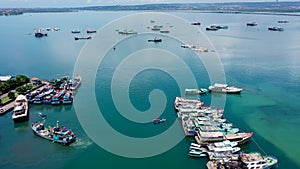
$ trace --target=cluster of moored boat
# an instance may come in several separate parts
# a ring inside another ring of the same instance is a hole
[[[284,31],[284,28],[278,26],[274,26],[272,27],[268,27],[268,30],[273,31]],[[256,26],[259,24],[256,22],[247,22],[246,25],[249,26]],[[281,20],[276,22],[281,23],[288,23],[290,22],[285,20],[281,21]]]
[[[241,149],[239,146],[248,142],[252,136],[254,132],[241,132],[239,128],[235,127],[232,123],[227,122],[223,115],[224,111],[225,110],[209,106],[204,106],[204,102],[199,99],[189,99],[182,97],[176,97],[175,99],[174,106],[178,117],[181,122],[184,132],[186,136],[195,138],[195,143],[191,143],[188,155],[192,157],[208,157],[210,161],[206,164],[208,169],[231,168],[246,168],[244,169],[256,168],[260,169],[269,168],[277,164],[277,158],[270,156],[264,156],[259,153],[238,153]],[[240,93],[242,88],[230,87],[226,84],[219,84],[217,83],[209,87],[210,92],[233,93]],[[195,90],[191,90],[188,92],[199,92]]]
[[[73,38],[76,40],[87,40],[92,39],[92,36],[78,37],[77,36]],[[71,33],[74,34],[78,34],[82,32],[79,30],[72,30]],[[95,33],[98,31],[94,30],[87,30],[86,33],[89,34]]]
[[[31,92],[26,95],[26,97],[29,103],[38,104],[49,104],[53,105],[68,104],[72,104],[73,100],[73,91],[77,89],[81,82],[81,80],[80,76],[78,76],[73,79],[69,81],[67,77],[65,77],[61,79],[56,79],[50,82],[50,84],[45,86],[40,90],[38,90]]]
[[[68,145],[75,141],[76,137],[72,130],[67,129],[64,127],[59,126],[59,122],[58,121],[55,127],[45,127],[44,122],[45,124],[45,120],[42,122],[35,122],[31,124],[31,128],[35,134],[45,139],[58,143],[65,145]],[[29,111],[28,102],[26,96],[22,95],[19,95],[16,99],[14,103],[14,107],[12,115],[12,118],[16,124],[18,122],[28,121],[29,119]],[[39,115],[45,119],[47,116],[44,114],[40,113]]]
[[[228,29],[228,26],[227,25],[223,25],[213,24],[213,25],[208,26],[210,27],[206,27],[206,31],[216,31],[220,29]],[[274,26],[272,27],[268,27],[268,30],[273,31],[284,31],[284,28],[278,26]],[[256,22],[248,22],[247,21],[246,26],[256,26],[259,24]],[[281,20],[276,22],[280,23],[289,23],[289,21],[283,20]],[[192,25],[200,25],[200,22],[193,22]]]
[[[50,104],[54,105],[61,104],[72,104],[73,100],[73,91],[77,89],[81,82],[81,76],[76,76],[75,78],[70,80],[66,77],[59,79],[53,80],[49,85],[43,86],[40,90],[36,90],[26,95],[18,95],[14,102],[14,107],[12,115],[12,118],[15,123],[27,121],[29,120],[29,103],[38,104]],[[53,142],[60,143],[64,145],[68,145],[75,141],[76,137],[72,130],[66,129],[65,127],[61,127],[58,121],[55,127],[45,127],[44,123],[45,123],[45,119],[47,115],[40,113],[39,114],[44,120],[43,122],[35,122],[31,124],[31,128],[35,134],[45,139],[49,140]]]
[[[164,27],[163,25],[159,25],[156,24],[152,25],[147,27],[147,28],[152,31],[154,32],[158,32],[164,34],[170,33],[171,32],[167,29],[163,29]],[[116,29],[115,31],[119,33],[117,34],[124,35],[134,35],[139,33],[133,29]],[[162,39],[160,38],[154,37],[156,38],[146,40],[149,42],[152,42],[157,43],[162,42]],[[155,21],[153,20],[151,20],[150,23],[155,23]],[[173,26],[168,26],[171,27]]]

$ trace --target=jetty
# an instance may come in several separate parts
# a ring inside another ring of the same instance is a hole
[[[7,103],[1,107],[0,108],[0,116],[1,116],[13,110],[14,106],[14,100],[11,101]],[[32,90],[25,93],[26,94],[30,93],[31,92],[41,90],[44,86],[45,85],[49,83],[45,81],[43,81],[41,85],[40,85],[36,88]]]

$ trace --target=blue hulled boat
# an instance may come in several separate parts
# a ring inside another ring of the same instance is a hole
[[[64,127],[59,126],[59,122],[57,120],[57,123],[55,127],[50,127],[46,128],[44,125],[44,122],[35,122],[31,124],[31,127],[34,133],[35,134],[40,137],[48,140],[54,142],[59,143],[65,145],[69,145],[75,141],[76,140],[76,136],[72,131],[67,129]]]

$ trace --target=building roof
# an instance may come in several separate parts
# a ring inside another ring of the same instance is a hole
[[[7,81],[11,79],[13,77],[9,75],[5,76],[0,76],[0,81]]]
[[[34,77],[30,79],[33,81],[36,81],[40,79],[36,77]]]

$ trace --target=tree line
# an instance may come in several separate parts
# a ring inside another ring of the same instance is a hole
[[[12,90],[14,90],[19,87],[30,82],[30,78],[24,75],[16,75],[15,78],[13,78],[4,82],[0,82],[0,94],[3,94],[8,92]]]

